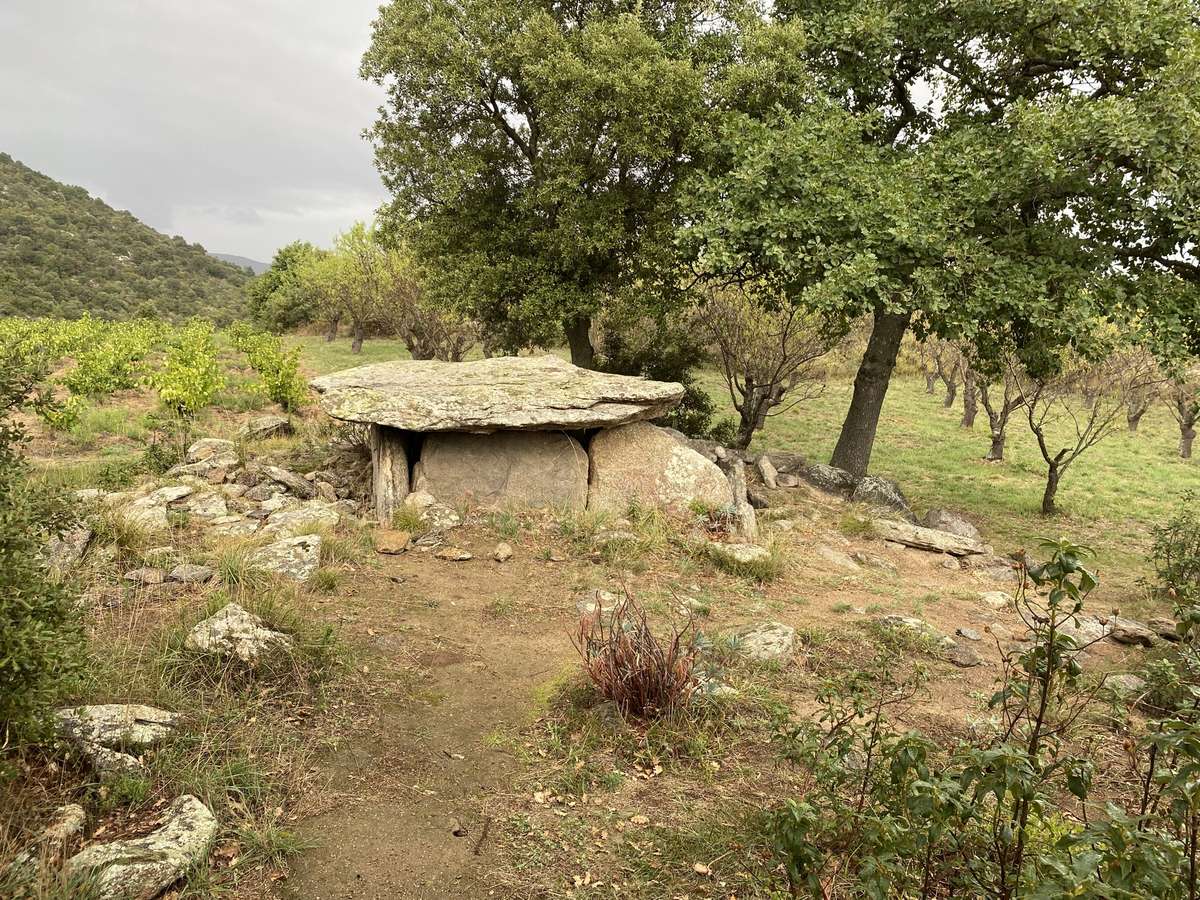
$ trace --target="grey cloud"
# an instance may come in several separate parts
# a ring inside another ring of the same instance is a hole
[[[55,178],[84,186],[118,208],[126,208],[160,230],[202,243],[210,249],[266,259],[281,245],[299,237],[323,244],[356,219],[369,217],[386,196],[361,133],[372,121],[382,95],[357,77],[358,61],[367,44],[377,0],[51,0],[2,0],[0,10],[0,149]]]

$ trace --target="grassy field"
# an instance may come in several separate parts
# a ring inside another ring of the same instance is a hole
[[[1032,436],[1018,413],[1010,422],[1006,460],[995,464],[982,460],[990,444],[985,414],[981,413],[973,429],[960,428],[961,405],[944,409],[940,390],[934,395],[925,394],[923,378],[897,375],[885,403],[872,462],[872,472],[897,480],[919,514],[929,507],[941,506],[967,513],[1000,552],[1033,547],[1043,538],[1065,536],[1094,547],[1108,596],[1113,602],[1135,602],[1138,578],[1145,576],[1151,526],[1168,516],[1182,490],[1200,487],[1200,467],[1177,457],[1178,428],[1164,406],[1156,406],[1145,416],[1136,435],[1121,428],[1078,460],[1065,476],[1059,495],[1060,516],[1048,520],[1039,514],[1045,467]],[[832,381],[821,398],[770,419],[751,449],[796,451],[812,461],[828,462],[852,393],[852,381],[845,377]],[[303,348],[302,365],[314,374],[409,356],[400,342],[368,340],[361,355],[352,354],[346,338],[328,344],[319,336],[297,336],[288,341]],[[713,372],[701,380],[723,410],[733,413],[721,379]]]

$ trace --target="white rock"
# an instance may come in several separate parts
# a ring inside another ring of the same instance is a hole
[[[736,564],[745,564],[770,559],[770,551],[763,547],[758,545],[739,543],[731,543],[709,542],[708,547],[710,553]]]
[[[822,545],[817,548],[817,554],[823,559],[836,567],[848,572],[856,572],[860,571],[860,566],[846,553],[837,549]]]
[[[795,638],[795,628],[778,622],[770,622],[747,628],[737,633],[737,648],[740,653],[751,659],[758,661],[777,661],[789,658],[793,650]]]
[[[272,513],[261,530],[263,534],[283,536],[294,536],[303,531],[318,527],[335,528],[341,520],[341,513],[336,505],[317,500],[313,500],[306,503]]]
[[[765,452],[759,456],[756,465],[757,469],[764,484],[768,489],[775,489],[779,486],[778,479],[778,473],[769,456]]]
[[[187,463],[194,463],[206,461],[217,455],[236,452],[236,446],[233,441],[216,438],[203,438],[193,443],[186,451],[185,458]]]
[[[1005,592],[999,591],[988,591],[980,594],[979,598],[982,603],[990,608],[998,611],[1010,608],[1014,605],[1014,601],[1011,595]]]
[[[261,619],[235,603],[229,603],[215,614],[197,624],[188,634],[184,642],[184,648],[200,652],[210,652],[225,656],[234,656],[246,663],[255,663],[264,654],[276,648],[291,647],[292,641],[288,635],[267,628]]]
[[[178,798],[164,811],[159,828],[143,837],[90,846],[71,857],[65,867],[68,876],[92,876],[103,900],[150,900],[186,874],[190,868],[206,857],[218,830],[218,823],[211,811],[196,797],[185,795]]]
[[[150,706],[139,704],[97,704],[59,709],[55,714],[60,732],[77,743],[93,744],[113,750],[139,750],[154,746],[170,734],[177,718],[176,714]]]
[[[208,524],[213,533],[224,536],[235,537],[245,537],[253,534],[259,529],[260,525],[258,521],[235,515],[230,515],[211,520]]]

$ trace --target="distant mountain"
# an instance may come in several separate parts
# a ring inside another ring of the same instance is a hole
[[[6,154],[0,152],[0,315],[48,315],[74,317],[87,313],[106,318],[122,318],[143,315],[178,320],[199,314],[222,322],[238,315],[245,302],[243,288],[251,276],[243,269],[208,254],[202,246],[152,230],[128,212],[115,210],[82,188],[65,185],[31,169]]]
[[[241,268],[249,268],[256,275],[262,274],[269,268],[270,264],[264,262],[233,254],[217,253],[210,253],[210,255]]]

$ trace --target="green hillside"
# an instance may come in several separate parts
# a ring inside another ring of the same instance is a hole
[[[210,255],[199,245],[152,230],[128,212],[115,210],[83,189],[61,184],[0,152],[0,315],[78,316],[88,312],[97,317],[120,318],[141,315],[177,320],[198,314],[224,321],[234,315],[242,302],[242,289],[250,273]]]

